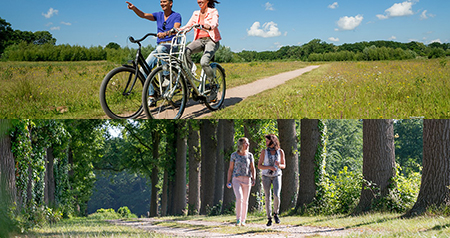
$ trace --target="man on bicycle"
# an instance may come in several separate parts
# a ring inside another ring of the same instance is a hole
[[[157,47],[150,54],[147,58],[146,61],[150,68],[154,68],[157,63],[157,58],[153,55],[160,53],[169,53],[171,48],[171,41],[174,36],[169,31],[173,28],[179,28],[181,25],[181,16],[179,13],[172,11],[173,0],[160,0],[162,11],[153,13],[144,13],[131,3],[127,1],[125,2],[128,4],[128,8],[134,11],[139,17],[153,21],[157,21],[157,33],[158,37],[157,42]],[[149,94],[149,99],[155,100],[153,96],[154,92],[152,87],[150,87]],[[144,74],[145,78],[148,76]],[[164,85],[165,81],[162,86],[168,86]]]

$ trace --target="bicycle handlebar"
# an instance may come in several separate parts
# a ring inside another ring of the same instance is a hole
[[[153,36],[157,37],[157,34],[155,33],[149,33],[145,35],[145,36],[140,39],[136,40],[131,36],[129,38],[130,42],[134,43],[138,43],[144,40],[149,36]]]
[[[182,30],[179,30],[175,28],[171,29],[170,32],[173,33],[179,34],[186,33],[190,31],[194,28],[205,31],[205,32],[209,32],[204,28],[204,25],[196,24],[195,24],[190,27]]]

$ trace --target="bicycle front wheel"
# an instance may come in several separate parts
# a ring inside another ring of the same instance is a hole
[[[179,119],[183,114],[188,98],[188,93],[185,80],[182,74],[173,67],[171,75],[164,75],[164,66],[160,66],[155,69],[152,72],[145,82],[142,94],[142,103],[146,117],[153,119]],[[149,95],[150,87],[153,87],[154,91],[154,95]]]
[[[100,93],[99,95],[102,108],[108,117],[115,119],[124,119],[135,118],[142,114],[141,94],[143,89],[144,79],[142,74],[138,71],[138,77],[136,77],[136,71],[134,68],[122,66],[114,69],[107,74],[103,80],[100,89]]]
[[[213,111],[219,109],[223,104],[225,99],[226,89],[225,72],[223,68],[219,64],[215,63],[209,64],[214,71],[214,78],[211,80],[206,79],[205,86],[205,93],[206,97],[205,104],[207,108]]]

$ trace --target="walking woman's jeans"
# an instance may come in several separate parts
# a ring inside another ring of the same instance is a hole
[[[248,204],[249,197],[250,193],[251,183],[250,177],[244,176],[239,176],[237,177],[233,177],[232,182],[232,184],[236,199],[236,219],[241,221],[245,221],[247,216]]]
[[[262,176],[262,179],[265,195],[266,213],[268,218],[272,218],[271,192],[271,184],[273,184],[274,201],[274,205],[273,212],[277,214],[279,213],[280,199],[280,194],[281,190],[282,180],[281,176],[272,177]]]
[[[204,51],[202,52],[204,52],[202,57],[200,61],[201,66],[206,75],[208,79],[212,79],[214,77],[214,73],[212,68],[211,68],[209,64],[216,51],[219,49],[220,44],[221,43],[212,41],[210,38],[201,38],[203,39],[198,39],[190,43],[186,48],[186,57],[189,64],[189,67],[192,68],[193,61],[192,60],[191,55],[197,53]]]

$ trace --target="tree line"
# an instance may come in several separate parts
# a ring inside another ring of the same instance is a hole
[[[259,52],[246,50],[236,53],[226,46],[221,46],[215,55],[215,61],[220,63],[229,62],[242,62],[288,60],[317,61],[364,61],[387,60],[400,60],[413,59],[418,57],[435,58],[450,56],[450,43],[442,43],[436,42],[426,45],[422,43],[413,41],[408,43],[403,43],[392,41],[377,41],[350,43],[346,43],[339,46],[318,39],[314,39],[300,46],[284,46],[275,51],[265,51]],[[122,48],[117,43],[111,42],[104,47],[100,46],[83,47],[85,46],[56,45],[56,40],[48,31],[26,32],[11,29],[11,24],[0,18],[0,53],[2,61],[83,61],[106,60],[118,63],[125,63],[130,59],[134,59],[136,49],[126,47]],[[155,48],[149,45],[143,48],[143,55],[147,55]],[[193,60],[198,63],[201,57],[200,53],[193,55]]]
[[[121,172],[125,171],[142,175],[150,180],[148,216],[199,214],[213,215],[233,212],[234,196],[232,190],[225,187],[226,171],[231,153],[235,150],[235,140],[244,136],[250,139],[250,150],[257,158],[264,147],[263,134],[275,133],[279,136],[281,147],[285,151],[287,167],[283,173],[280,211],[292,214],[357,214],[370,211],[399,211],[407,216],[421,214],[430,209],[448,211],[450,193],[448,187],[450,183],[450,160],[447,155],[449,151],[450,120],[420,120],[321,120],[304,119],[300,120],[196,120],[138,121],[74,120],[0,120],[0,137],[1,216],[6,229],[19,226],[23,229],[47,221],[52,222],[75,215],[87,215],[87,205],[91,197],[97,174],[103,171]],[[259,170],[257,172],[257,183],[252,189],[249,205],[251,211],[262,210],[264,202]],[[121,136],[110,136],[110,127],[121,128]],[[409,168],[408,175],[402,172],[401,166]],[[423,156],[418,152],[423,140]]]

